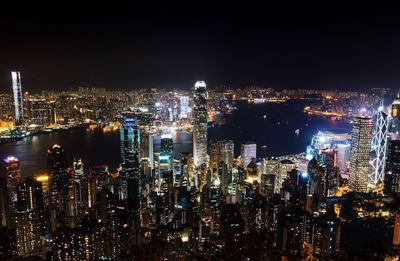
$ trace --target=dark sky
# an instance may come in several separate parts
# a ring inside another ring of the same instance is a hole
[[[323,5],[298,0],[296,5],[281,1],[287,4],[251,5],[243,1],[237,4],[207,4],[201,1],[189,1],[179,5],[166,1],[161,5],[154,1],[148,1],[148,6],[102,5],[88,5],[20,6],[1,7],[0,15],[0,88],[6,90],[10,84],[9,70],[21,70],[24,90],[36,91],[46,89],[64,90],[79,86],[97,86],[112,89],[132,89],[144,87],[189,88],[197,79],[203,79],[211,86],[222,84],[237,87],[252,85],[281,88],[321,88],[364,89],[372,87],[388,87],[396,89],[400,86],[400,19],[398,8],[361,4],[347,4],[339,5],[337,1],[320,1]]]

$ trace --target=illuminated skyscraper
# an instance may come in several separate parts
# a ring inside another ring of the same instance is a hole
[[[59,145],[55,145],[48,149],[47,156],[48,163],[49,181],[49,191],[50,193],[49,202],[51,218],[51,227],[53,232],[55,231],[57,223],[56,220],[56,216],[60,211],[64,210],[64,204],[66,197],[68,194],[69,182],[67,174],[67,169],[66,156],[64,151]]]
[[[352,131],[351,144],[350,161],[349,184],[350,188],[354,191],[363,192],[368,192],[369,172],[370,163],[369,165],[371,145],[372,135],[372,119],[369,117],[356,117],[352,123],[353,127]]]
[[[194,102],[194,111],[193,134],[193,151],[194,163],[195,167],[200,167],[201,164],[206,163],[207,157],[207,120],[208,116],[207,111],[207,98],[206,85],[204,81],[199,81],[195,83]]]
[[[138,196],[139,192],[140,164],[139,158],[140,132],[139,127],[134,118],[133,114],[125,114],[122,126],[120,130],[120,137],[121,159],[121,168],[120,172],[121,182],[121,188],[120,199],[128,199],[128,182],[132,183],[131,192]],[[133,183],[138,184],[133,186]]]
[[[14,102],[15,116],[15,121],[17,126],[22,125],[24,120],[23,111],[23,100],[21,82],[20,72],[14,71],[11,72]]]
[[[3,160],[3,164],[1,167],[1,172],[3,172],[2,176],[6,177],[8,194],[12,204],[14,205],[16,203],[17,199],[16,189],[18,184],[22,181],[20,166],[20,162],[16,157],[12,156],[8,156]]]
[[[400,98],[399,93],[396,98],[392,103],[391,114],[392,118],[390,126],[390,131],[389,129],[391,140],[398,139],[399,129],[400,110]]]
[[[172,161],[173,147],[173,143],[172,136],[169,134],[163,134],[161,137],[160,151],[159,162],[160,174],[161,176],[164,171],[171,171],[172,169]]]
[[[388,145],[388,149],[386,167],[386,172],[384,177],[385,183],[384,188],[385,194],[393,194],[395,195],[400,193],[400,140],[391,140]]]
[[[382,103],[378,110],[375,123],[374,134],[372,141],[372,159],[371,161],[372,171],[370,174],[370,181],[375,187],[379,183],[383,182],[384,176],[385,167],[388,135],[389,123],[389,119],[388,115],[384,112],[383,103]]]
[[[349,143],[345,143],[343,144],[337,144],[337,147],[336,164],[339,171],[340,172],[346,172],[348,167],[348,162],[350,158],[350,147],[351,147]]]
[[[180,99],[180,118],[183,119],[188,117],[189,109],[189,97],[187,96],[181,96]]]
[[[149,133],[146,133],[142,135],[141,148],[141,160],[145,159],[148,160],[151,168],[152,170],[154,167],[154,135],[153,135]]]
[[[243,144],[241,144],[241,153],[242,167],[245,168],[246,168],[253,158],[256,158],[257,145],[253,142],[247,142]]]
[[[32,178],[29,178],[22,183],[18,185],[17,190],[18,199],[17,202],[17,209],[15,213],[16,237],[16,244],[19,255],[24,256],[28,256],[33,251],[41,246],[41,235],[43,235],[46,229],[46,221],[44,213],[44,206],[42,188],[41,183]]]

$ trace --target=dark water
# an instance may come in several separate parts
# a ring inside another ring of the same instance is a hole
[[[241,102],[237,104],[238,110],[227,117],[226,124],[219,127],[215,127],[209,130],[209,138],[232,139],[235,143],[235,154],[239,156],[240,150],[240,144],[249,141],[253,141],[257,143],[257,157],[278,156],[301,153],[306,150],[306,146],[309,145],[312,137],[318,130],[337,129],[351,130],[351,125],[347,123],[335,121],[322,116],[308,116],[302,111],[306,103],[299,101],[289,101],[291,102],[278,104],[274,103],[258,104],[250,104]],[[295,134],[296,129],[299,129],[299,135]],[[266,150],[260,147],[266,145]]]
[[[235,141],[235,155],[240,154],[240,144],[246,141],[256,141],[258,146],[258,157],[286,155],[303,152],[310,141],[312,136],[317,130],[333,128],[343,128],[350,130],[350,124],[337,122],[323,117],[309,117],[303,113],[304,103],[295,101],[283,104],[259,104],[253,105],[241,102],[237,104],[238,110],[227,116],[225,125],[209,128],[209,139],[231,139]],[[46,170],[46,153],[48,148],[55,144],[61,145],[66,151],[68,160],[70,164],[74,158],[81,158],[88,165],[107,164],[112,168],[116,168],[119,163],[119,131],[104,133],[100,129],[92,130],[76,129],[65,132],[53,133],[33,137],[14,143],[0,145],[0,159],[9,154],[20,158],[22,175],[26,177]],[[174,154],[178,156],[179,152],[192,150],[191,134],[177,131],[174,135]],[[155,140],[155,151],[159,146],[159,141]],[[266,150],[261,149],[262,144],[267,146]],[[296,129],[300,131],[299,135],[294,134]]]

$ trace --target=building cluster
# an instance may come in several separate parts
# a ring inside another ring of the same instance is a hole
[[[103,89],[80,88],[78,92],[50,93],[26,100],[30,105],[28,113],[24,113],[25,100],[21,97],[15,106],[15,122],[22,127],[29,118],[29,124],[47,125],[39,119],[50,117],[55,124],[62,119],[65,124],[88,119],[104,126],[115,120],[119,122],[120,142],[120,167],[114,171],[106,166],[86,166],[82,160],[67,162],[66,151],[56,144],[47,150],[47,172],[23,180],[18,155],[6,157],[0,165],[0,259],[35,258],[39,260],[84,260],[183,259],[187,258],[208,259],[300,260],[352,258],[352,249],[342,245],[344,234],[359,223],[380,222],[384,224],[384,233],[393,235],[393,252],[400,244],[400,216],[396,199],[400,191],[400,141],[398,137],[400,100],[396,99],[389,113],[383,108],[378,109],[376,119],[365,116],[354,117],[351,135],[334,131],[319,132],[313,139],[306,153],[308,164],[306,170],[299,170],[297,161],[286,158],[257,158],[257,143],[251,141],[240,144],[240,155],[234,155],[235,142],[231,140],[212,140],[207,137],[208,122],[218,120],[235,108],[230,101],[237,99],[259,99],[258,95],[272,95],[278,99],[290,97],[303,98],[327,93],[305,90],[297,93],[252,87],[243,94],[241,90],[208,90],[204,82],[199,80],[191,91],[166,92],[155,89],[132,92],[107,92]],[[174,155],[174,144],[171,128],[164,127],[189,128],[193,134],[193,150]],[[161,135],[160,149],[155,151],[155,135]],[[370,249],[365,255],[392,255]],[[15,73],[17,92],[21,92],[20,75]],[[353,93],[339,93],[352,98]]]

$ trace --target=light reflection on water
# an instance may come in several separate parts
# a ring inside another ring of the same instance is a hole
[[[269,104],[249,105],[245,103],[240,103],[236,106],[240,109],[227,117],[225,125],[209,128],[209,139],[233,139],[235,143],[235,151],[236,157],[240,152],[240,144],[246,141],[256,141],[258,146],[258,157],[277,156],[303,152],[310,141],[312,136],[317,130],[329,128],[343,128],[350,130],[350,124],[337,122],[321,117],[309,117],[303,113],[303,102],[292,102],[288,104]],[[24,177],[46,170],[46,153],[48,148],[55,144],[61,145],[66,150],[68,163],[71,164],[74,158],[83,160],[87,166],[102,164],[107,164],[112,168],[117,168],[120,158],[119,131],[104,132],[100,129],[88,130],[77,129],[56,133],[52,133],[31,137],[15,143],[0,144],[0,159],[11,154],[21,159],[21,170]],[[181,132],[175,132],[173,136],[174,142],[174,157],[178,156],[180,152],[190,152],[192,148],[192,138],[191,133]],[[154,142],[155,152],[159,151],[160,139],[159,135]],[[295,134],[295,129],[299,129],[299,135]]]

